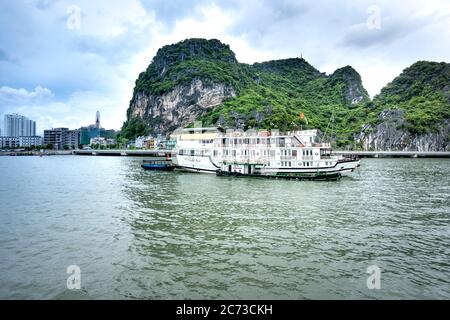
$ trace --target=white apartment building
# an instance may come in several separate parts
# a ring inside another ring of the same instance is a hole
[[[6,114],[4,117],[4,130],[3,134],[7,137],[24,137],[26,136],[31,137],[36,136],[36,122],[18,114]]]

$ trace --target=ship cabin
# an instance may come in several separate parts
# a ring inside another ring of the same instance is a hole
[[[210,156],[212,152],[214,142],[217,136],[221,131],[215,127],[201,127],[199,128],[189,128],[183,129],[177,138],[177,145],[178,155],[193,156]]]
[[[309,130],[295,131],[283,133],[276,130],[269,131],[263,130],[258,131],[252,130],[245,131],[235,130],[229,130],[224,133],[219,134],[214,145],[213,158],[220,158],[222,165],[221,170],[240,172],[246,174],[250,174],[255,171],[266,169],[310,168],[329,167],[334,165],[335,161],[331,156],[331,147],[329,143],[321,143],[318,138],[319,134],[318,130]]]

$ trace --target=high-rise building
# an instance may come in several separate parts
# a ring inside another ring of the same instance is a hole
[[[36,122],[25,117],[21,115],[15,114],[6,114],[4,117],[4,136],[13,137],[25,137],[36,136]]]
[[[67,148],[74,149],[78,148],[80,140],[79,135],[79,130],[70,130],[67,128],[55,128],[51,130],[44,130],[44,145],[52,145],[54,149],[58,150],[62,150],[66,146]]]
[[[89,145],[90,143],[91,136],[90,135],[90,131],[88,127],[82,127],[79,129],[80,135],[80,140],[79,144],[84,145]]]
[[[66,139],[65,144],[66,145],[71,149],[76,149],[79,147],[80,143],[80,132],[77,130],[68,130]]]

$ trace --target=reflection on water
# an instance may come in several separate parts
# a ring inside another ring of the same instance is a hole
[[[1,207],[0,248],[0,294],[0,298],[51,298],[64,291],[67,265],[76,264],[82,269],[82,287],[94,298],[202,299],[327,298],[450,298],[449,228],[450,214],[449,160],[431,159],[363,159],[361,170],[352,177],[336,182],[316,182],[226,178],[205,174],[143,171],[140,167],[141,159],[89,157],[50,157],[43,159],[0,159],[3,178],[0,183],[1,201],[7,205]],[[377,265],[382,269],[381,290],[369,290],[366,285],[368,265]]]

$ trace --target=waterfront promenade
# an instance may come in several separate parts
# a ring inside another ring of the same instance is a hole
[[[434,157],[441,158],[450,158],[450,152],[432,152],[410,151],[343,151],[337,150],[332,153],[338,155],[351,156],[355,156],[363,158],[401,157],[403,158],[414,157],[421,157],[430,158]],[[173,152],[173,150],[76,150],[72,152],[77,155],[112,156],[164,156]]]
[[[410,157],[415,158],[419,157],[428,158],[450,158],[450,152],[443,152],[421,151],[351,151],[347,150],[347,151],[336,150],[332,152],[336,155],[350,156],[354,156],[362,158],[394,158],[398,157],[402,158],[406,158]]]
[[[9,156],[11,155],[20,156],[60,155],[73,155],[96,156],[111,156],[156,157],[165,157],[175,151],[171,150],[136,150],[122,149],[120,150],[83,150],[61,151],[46,151],[42,153],[36,151],[30,152],[26,151],[22,152],[0,152],[0,156]],[[350,156],[364,158],[444,158],[450,158],[450,152],[436,152],[414,151],[362,151],[340,150],[336,150],[332,153],[336,155]]]
[[[68,150],[55,151],[51,150],[47,150],[42,152],[38,151],[0,151],[0,156],[44,156],[63,155],[72,155],[73,153],[72,151]]]

